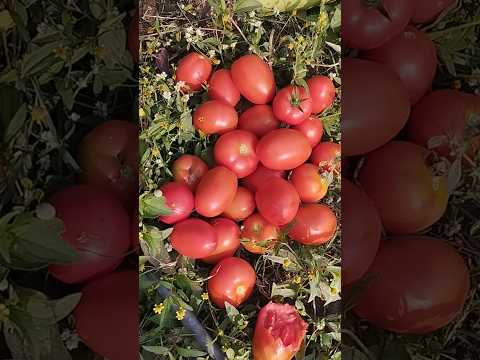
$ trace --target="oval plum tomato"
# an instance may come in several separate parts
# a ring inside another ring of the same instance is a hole
[[[257,167],[259,161],[255,151],[257,144],[257,138],[253,133],[243,130],[234,130],[224,134],[216,141],[214,148],[214,156],[217,164],[222,165],[228,168],[236,174],[238,178],[243,178],[253,173]]]
[[[240,246],[240,230],[237,224],[233,221],[229,219],[223,218],[216,218],[211,221],[211,225],[212,225],[216,233],[217,237],[217,245],[215,251],[210,255],[201,260],[205,262],[211,264],[215,264],[225,258],[233,256],[237,250]]]
[[[289,232],[289,236],[294,240],[305,245],[321,245],[331,240],[335,234],[337,225],[337,220],[335,215],[331,209],[327,206],[322,204],[307,204],[300,207],[293,221],[293,225]]]
[[[290,170],[302,164],[310,157],[312,150],[308,139],[298,130],[282,128],[271,131],[259,140],[256,150],[257,155],[263,165],[268,168],[274,170]]]
[[[64,265],[50,265],[49,270],[53,277],[65,283],[81,283],[112,271],[121,263],[130,245],[130,218],[118,199],[111,194],[100,189],[84,185],[76,185],[57,192],[50,201],[56,211],[56,215],[64,224],[63,240],[76,249],[81,258],[75,263]]]
[[[319,114],[332,105],[336,94],[336,90],[332,81],[329,77],[325,76],[314,76],[306,81],[309,88],[310,94],[312,101],[312,114]]]
[[[242,179],[241,182],[243,186],[255,193],[259,187],[268,182],[270,178],[275,177],[281,178],[285,178],[286,172],[282,170],[272,170],[267,168],[260,163],[254,173]]]
[[[245,55],[237,59],[231,66],[231,74],[233,81],[243,96],[249,101],[255,104],[267,104],[273,99],[276,90],[276,86],[273,72],[269,65],[258,56],[253,54],[251,55]]]
[[[176,81],[177,83],[181,81],[185,83],[185,85],[182,90],[185,91],[197,91],[201,89],[203,84],[207,82],[212,71],[212,65],[209,59],[203,55],[195,52],[191,52],[179,61],[176,73]]]
[[[255,328],[253,340],[253,360],[292,360],[299,350],[305,338],[308,325],[300,316],[297,310],[292,305],[286,304],[278,304],[271,302],[262,308],[258,315]]]
[[[139,9],[137,8],[132,19],[131,19],[128,30],[128,48],[133,60],[136,65],[139,61]]]
[[[195,207],[197,212],[201,215],[207,217],[214,217],[219,215],[225,211],[230,205],[235,197],[238,185],[238,180],[235,174],[224,166],[218,166],[208,171],[201,180],[197,188],[195,195]]]
[[[107,275],[92,281],[83,287],[81,299],[74,312],[76,330],[80,338],[93,351],[104,358],[122,360],[130,360],[138,356],[138,317],[137,313],[138,301],[138,272],[133,270],[124,270]]]
[[[359,188],[347,179],[342,178],[342,282],[342,286],[348,285],[362,278],[372,263],[377,253],[379,247],[381,235],[381,222],[379,213],[371,199]]]
[[[360,297],[357,306],[354,310],[356,314],[381,328],[400,333],[425,334],[436,330],[448,324],[461,312],[470,289],[469,272],[464,260],[453,247],[445,241],[427,237],[409,236],[382,240],[377,256],[367,273],[372,275],[372,280]]]
[[[405,30],[380,47],[363,53],[362,57],[366,59],[378,62],[388,66],[391,69],[399,76],[407,90],[411,104],[414,104],[431,89],[432,83],[436,73],[437,63],[437,57],[435,45],[431,39],[423,32],[418,30],[412,26],[408,26]]]
[[[248,251],[255,254],[263,254],[273,248],[278,240],[279,234],[279,228],[268,221],[257,212],[246,219],[243,224],[243,229],[241,235],[243,247]]]
[[[167,224],[172,224],[187,219],[191,214],[194,208],[194,196],[188,187],[184,184],[174,182],[170,182],[161,186],[160,189],[166,201],[166,206],[170,209],[171,214],[159,217],[159,220]]]
[[[272,108],[268,105],[254,105],[246,110],[240,115],[238,123],[238,129],[249,131],[255,134],[259,138],[263,136],[269,132],[280,127],[280,121],[274,116]]]
[[[194,155],[186,154],[176,159],[173,164],[172,170],[174,178],[176,182],[184,184],[188,186],[193,193],[201,179],[208,171],[208,167],[206,163],[200,158]]]
[[[415,8],[411,21],[416,24],[421,24],[431,22],[447,8],[454,4],[456,0],[417,0]]]
[[[278,178],[271,178],[268,182],[258,189],[255,196],[258,212],[267,220],[275,225],[284,225],[293,220],[297,213],[300,203],[299,195],[293,185],[284,179]]]
[[[347,58],[342,60],[342,131],[343,155],[348,156],[365,154],[383,145],[395,137],[407,122],[410,111],[410,103],[406,89],[396,74],[385,65],[362,59]]]
[[[221,100],[209,100],[197,107],[193,114],[193,123],[195,128],[208,135],[213,134],[223,134],[236,128],[238,123],[238,114],[234,108]]]
[[[341,164],[341,159],[340,161],[341,153],[341,145],[337,143],[331,142],[321,142],[313,149],[312,154],[310,158],[310,162],[325,171],[332,172],[332,171],[339,172]]]
[[[245,219],[253,213],[255,209],[255,199],[253,193],[245,187],[239,186],[232,202],[228,208],[223,212],[222,216],[229,218],[236,221],[241,221]]]
[[[427,228],[436,222],[445,212],[448,200],[448,189],[446,176],[434,173],[431,166],[427,163],[428,151],[416,144],[400,141],[394,141],[367,155],[359,173],[359,180],[364,190],[373,201],[379,212],[383,224],[388,233],[395,234],[409,234],[418,232]]]
[[[311,116],[313,104],[309,92],[302,87],[289,85],[280,90],[275,97],[272,104],[273,111],[276,118],[290,125],[296,125],[300,124]]]
[[[214,72],[209,80],[208,95],[210,99],[222,100],[234,108],[240,100],[240,93],[233,81],[231,77],[230,70],[226,69],[221,69]]]
[[[136,125],[130,122],[118,120],[112,120],[103,123],[96,127],[84,137],[79,146],[78,153],[78,158],[79,164],[82,170],[82,182],[93,185],[114,193],[122,202],[129,212],[133,210],[138,201],[138,130]]]
[[[217,235],[213,226],[202,220],[194,218],[192,218],[176,223],[174,226],[170,238],[172,247],[181,255],[194,259],[198,259],[208,257],[215,251],[218,242]]]
[[[320,141],[322,137],[323,133],[323,125],[321,120],[315,117],[311,116],[300,124],[292,127],[292,128],[301,132],[306,136],[312,148],[316,146]]]
[[[290,181],[297,191],[300,197],[300,200],[305,203],[315,203],[321,200],[326,194],[328,190],[329,182],[326,176],[322,173],[318,167],[312,164],[305,163],[294,169],[291,174]]]
[[[209,297],[216,306],[220,308],[225,308],[225,302],[229,302],[232,306],[237,307],[250,297],[253,291],[256,281],[256,275],[255,271],[249,262],[237,257],[230,257],[222,260],[212,269],[208,283],[208,289]]]
[[[342,0],[342,25],[341,34],[342,40],[345,46],[352,48],[364,50],[376,48],[382,45],[394,36],[398,34],[406,27],[414,13],[416,2],[415,0]]]

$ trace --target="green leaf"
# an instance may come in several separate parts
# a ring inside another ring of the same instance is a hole
[[[206,352],[195,349],[189,349],[180,347],[176,347],[177,354],[180,356],[189,358],[190,357],[201,357],[207,355],[207,353]]]
[[[0,33],[2,32],[6,32],[15,26],[15,24],[8,10],[4,10],[0,11]]]
[[[57,41],[36,48],[29,53],[25,55],[21,63],[21,77],[24,78],[32,76],[45,71],[56,62],[61,61],[60,59],[56,57],[54,51],[59,48],[63,46],[63,41]]]
[[[78,304],[82,295],[81,293],[75,293],[56,300],[48,300],[34,296],[29,299],[26,305],[27,312],[37,321],[39,321],[43,324],[48,325],[52,325],[68,316]]]
[[[171,214],[171,210],[166,206],[166,200],[164,196],[156,196],[150,193],[144,193],[139,200],[139,212],[142,218],[156,218],[160,216],[169,215]]]
[[[107,11],[107,5],[105,0],[90,0],[89,5],[89,7],[90,11],[95,18],[99,20],[103,19],[106,15]]]
[[[233,322],[237,321],[236,320],[236,317],[240,314],[238,310],[234,306],[227,302],[225,302],[225,307],[228,318]]]
[[[289,287],[291,286],[287,284],[277,285],[276,283],[272,283],[271,297],[279,296],[285,298],[294,298],[296,294],[294,290]]]
[[[24,125],[27,118],[27,106],[24,102],[20,107],[15,114],[15,116],[11,119],[9,123],[6,131],[4,135],[4,141],[8,143],[9,142],[11,141]]]
[[[165,347],[161,346],[142,346],[143,349],[154,354],[159,355],[168,355],[169,351],[169,349]]]

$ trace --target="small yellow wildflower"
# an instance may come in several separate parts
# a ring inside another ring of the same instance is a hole
[[[201,296],[202,300],[209,300],[209,294],[206,292],[204,292]]]
[[[301,284],[302,280],[301,276],[298,275],[293,278],[293,282],[296,284]]]
[[[151,151],[153,156],[158,157],[160,154],[160,152],[158,148],[157,147],[153,147]]]
[[[144,109],[140,107],[139,110],[139,116],[140,118],[144,118],[145,117],[145,113]]]
[[[139,263],[139,271],[142,272],[145,270],[145,263],[141,263],[140,265]]]
[[[155,304],[153,308],[153,312],[158,315],[161,314],[165,307],[163,303],[159,303],[161,304]]]
[[[290,259],[286,258],[283,261],[283,266],[284,268],[288,268],[291,264],[291,263]]]
[[[176,311],[176,316],[177,320],[183,320],[185,317],[186,313],[185,309],[181,308],[180,309]]]

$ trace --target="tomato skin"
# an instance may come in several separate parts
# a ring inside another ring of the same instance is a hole
[[[313,150],[309,161],[313,164],[328,171],[331,171],[330,168],[334,170],[339,170],[341,163],[340,156],[341,158],[341,145],[337,143],[331,142],[320,142]]]
[[[167,224],[172,224],[187,219],[191,214],[194,208],[194,196],[188,187],[184,184],[173,182],[163,184],[160,188],[166,200],[166,205],[171,211],[171,215],[160,216],[159,220]]]
[[[468,269],[463,259],[454,248],[445,241],[437,239],[412,235],[408,236],[382,240],[379,251],[368,273],[376,276],[362,294],[354,311],[359,316],[366,319],[377,326],[398,333],[425,334],[434,331],[448,324],[461,312],[470,289],[470,282]]]
[[[276,91],[276,86],[273,72],[269,65],[258,56],[253,54],[251,55],[245,55],[237,59],[231,66],[231,75],[234,83],[240,91],[241,95],[254,104],[268,104],[273,98]]]
[[[313,103],[309,93],[302,87],[289,85],[281,89],[276,95],[273,101],[272,106],[274,114],[279,120],[290,125],[296,125],[300,124],[307,119],[312,113]]]
[[[111,194],[100,189],[84,185],[76,185],[64,189],[54,194],[50,201],[56,211],[56,215],[64,224],[63,240],[68,243],[78,251],[80,258],[76,263],[65,265],[50,265],[49,270],[53,277],[65,283],[73,284],[85,282],[112,271],[121,263],[130,246],[130,227],[131,221],[129,216],[118,200]]]
[[[322,112],[333,104],[335,98],[336,92],[335,86],[330,78],[326,76],[314,76],[307,80],[307,84],[309,88],[310,94],[312,101],[312,114],[318,114]]]
[[[300,316],[297,310],[291,305],[270,302],[261,309],[258,315],[255,328],[253,340],[253,360],[291,360],[299,350],[305,338],[308,325]]]
[[[242,221],[248,217],[254,212],[255,208],[255,199],[253,193],[245,187],[238,186],[237,191],[234,198],[232,202],[227,209],[223,212],[222,216],[231,219],[235,221]]]
[[[208,167],[206,163],[200,158],[194,155],[184,154],[174,161],[172,168],[173,177],[176,182],[184,184],[188,186],[193,193],[201,179],[208,171]]]
[[[327,178],[323,176],[318,167],[312,164],[305,163],[294,169],[291,174],[290,181],[297,191],[300,197],[300,200],[304,203],[315,203],[321,200],[327,193],[329,184]]]
[[[234,199],[238,185],[238,180],[235,174],[224,166],[217,166],[207,172],[201,180],[197,188],[195,195],[195,210],[201,215],[207,217],[213,217],[218,216],[228,208]]]
[[[281,178],[285,178],[286,172],[282,170],[272,170],[267,168],[260,163],[255,171],[255,172],[241,180],[242,185],[254,193],[258,190],[257,189],[267,182],[268,182],[270,178],[275,177]]]
[[[306,136],[312,148],[314,148],[321,140],[323,133],[323,125],[321,120],[313,116],[311,116],[300,124],[292,127],[292,128],[301,132]]]
[[[194,259],[199,259],[207,257],[214,253],[218,242],[217,235],[213,226],[202,220],[194,218],[190,218],[175,224],[170,237],[172,247],[181,255]]]
[[[335,215],[331,209],[327,206],[322,204],[307,204],[301,206],[293,222],[293,226],[289,232],[289,236],[294,240],[305,245],[321,245],[331,240],[335,234],[337,225],[337,220]]]
[[[223,218],[214,218],[211,222],[217,236],[217,244],[216,248],[212,254],[202,259],[202,261],[211,264],[215,264],[225,258],[232,257],[240,246],[240,230],[237,224],[233,221],[229,219]]]
[[[211,277],[208,282],[208,292],[211,300],[218,308],[225,308],[225,302],[228,302],[236,308],[249,298],[254,289],[256,281],[256,275],[255,271],[249,262],[237,257],[230,257],[222,260],[213,268],[210,274]]]
[[[209,59],[203,55],[195,52],[191,52],[179,61],[176,72],[176,82],[184,81],[185,85],[182,91],[197,91],[202,89],[202,84],[206,83],[208,80],[212,71],[212,65]]]
[[[213,73],[209,81],[208,95],[210,99],[222,100],[234,108],[240,100],[240,93],[233,81],[231,77],[230,70],[226,69],[219,69]]]
[[[137,8],[132,19],[131,19],[128,30],[128,49],[132,56],[132,58],[135,64],[138,64],[139,60],[139,9]]]
[[[268,183],[259,188],[255,195],[258,212],[268,221],[275,225],[281,226],[287,224],[295,218],[300,204],[300,198],[294,186],[286,180],[279,178],[271,178]]]
[[[258,158],[265,167],[274,170],[290,170],[302,164],[310,157],[312,150],[307,138],[299,130],[281,128],[274,130],[267,134],[259,140],[256,150]]]
[[[279,233],[279,227],[271,223],[258,213],[254,213],[245,220],[243,224],[244,226],[241,235],[243,247],[248,251],[255,254],[263,254],[272,249],[278,241]]]
[[[224,134],[216,141],[214,148],[214,156],[217,164],[222,165],[228,168],[236,174],[238,178],[246,177],[254,172],[258,165],[259,161],[255,151],[258,142],[256,137],[253,133],[243,130],[234,130]]]
[[[412,22],[416,24],[428,23],[432,21],[442,12],[448,7],[455,3],[455,0],[418,0],[416,5],[414,13],[412,17]]]
[[[280,122],[275,116],[272,109],[269,105],[254,105],[246,110],[240,115],[238,125],[238,129],[249,131],[255,134],[259,138],[260,138],[269,132],[280,127]]]
[[[426,162],[428,153],[426,149],[412,143],[401,141],[393,141],[367,155],[364,163],[359,173],[359,181],[365,191],[372,200],[379,211],[383,224],[387,232],[391,234],[411,234],[426,229],[442,217],[446,209],[448,200],[447,176],[435,177],[432,171]]]
[[[193,123],[195,128],[207,135],[216,134],[222,134],[235,129],[238,123],[238,116],[236,110],[231,106],[220,100],[209,100],[197,107],[193,114]]]

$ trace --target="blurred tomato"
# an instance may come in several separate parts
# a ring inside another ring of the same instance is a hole
[[[271,178],[270,180],[257,190],[255,196],[258,212],[267,220],[275,225],[284,225],[292,221],[297,213],[300,203],[300,198],[294,186],[287,181],[281,178]]]
[[[319,114],[332,105],[335,98],[336,90],[332,81],[329,77],[325,76],[314,76],[306,81],[309,88],[310,94],[312,101],[312,114]]]
[[[249,252],[257,254],[264,254],[275,246],[279,236],[279,230],[277,226],[268,221],[257,212],[246,219],[243,224],[243,229],[241,235],[243,247]]]
[[[208,167],[204,161],[200,158],[194,155],[185,154],[179,157],[173,164],[172,171],[174,178],[176,182],[184,184],[188,186],[193,193],[201,179],[208,171]]]
[[[297,214],[294,219],[292,228],[289,231],[289,236],[294,240],[305,245],[321,245],[331,240],[335,234],[337,225],[337,220],[335,215],[331,209],[327,206],[322,204],[307,204],[300,207]]]
[[[226,69],[221,69],[214,72],[211,77],[209,81],[208,94],[210,99],[222,100],[234,108],[240,99],[240,93],[233,81],[231,77],[230,70]]]
[[[267,168],[260,163],[254,173],[242,179],[241,182],[243,186],[255,193],[258,188],[269,181],[269,179],[273,177],[284,178],[286,174],[286,172],[282,170],[272,170]]]
[[[166,201],[166,205],[171,211],[171,215],[160,216],[159,220],[167,224],[172,224],[188,218],[194,209],[194,197],[187,185],[174,182],[163,184],[160,189]]]
[[[137,64],[139,61],[139,9],[137,8],[130,22],[128,30],[128,49],[132,56],[133,61]]]
[[[310,116],[312,112],[312,99],[308,91],[307,91],[302,87],[289,85],[281,89],[276,95],[273,101],[272,106],[275,117],[281,121],[291,125],[296,125],[300,124]]]
[[[320,141],[322,137],[323,133],[323,126],[322,121],[318,118],[311,116],[300,124],[293,127],[292,128],[301,132],[306,136],[312,148],[316,146]]]
[[[305,203],[314,203],[320,201],[327,193],[329,184],[328,179],[325,175],[325,173],[322,173],[318,167],[312,164],[305,163],[294,169],[291,175],[290,180],[300,196],[300,200]]]
[[[239,186],[232,202],[222,215],[223,216],[231,219],[237,221],[241,221],[245,219],[253,213],[255,209],[255,202],[254,195],[251,191],[244,187]]]
[[[238,125],[238,129],[249,131],[255,134],[259,138],[263,136],[267,133],[275,129],[280,127],[280,122],[273,113],[272,108],[268,105],[254,105],[246,110],[240,115]]]
[[[223,134],[236,128],[238,121],[238,116],[235,108],[220,100],[211,100],[205,102],[197,107],[193,114],[193,123],[195,128],[207,135],[214,134]]]
[[[415,10],[412,17],[412,22],[416,24],[423,23],[431,22],[442,12],[448,7],[454,4],[456,0],[417,0]]]
[[[211,222],[217,236],[217,244],[216,248],[212,254],[202,259],[205,262],[211,264],[216,264],[221,260],[225,258],[233,256],[237,250],[240,246],[240,230],[237,224],[233,221],[229,219],[223,218],[214,218]]]
[[[323,170],[331,172],[332,171],[339,171],[341,164],[341,145],[337,143],[331,142],[320,142],[313,150],[310,158],[310,162],[315,165],[319,167]]]
[[[206,83],[208,80],[212,71],[212,65],[209,59],[203,55],[195,52],[191,52],[179,61],[176,72],[176,83],[181,81],[186,84],[182,90],[187,92],[191,90],[196,91],[202,89],[202,85]]]
[[[217,235],[213,226],[202,220],[194,218],[192,218],[176,223],[174,226],[170,238],[172,246],[179,254],[194,259],[198,259],[207,257],[213,254],[217,246]]]

